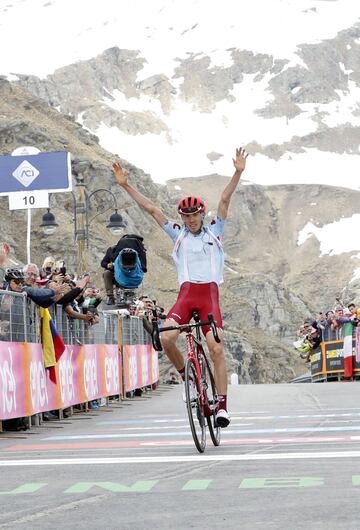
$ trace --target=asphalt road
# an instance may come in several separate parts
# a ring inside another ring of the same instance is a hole
[[[221,447],[213,447],[209,438],[205,454],[200,455],[194,447],[187,423],[186,411],[179,386],[164,386],[145,397],[82,414],[61,422],[49,422],[26,433],[0,433],[0,528],[33,529],[158,529],[293,529],[360,529],[358,502],[360,490],[360,407],[358,396],[360,388],[359,383],[328,383],[321,384],[232,386],[230,390],[232,421],[230,427],[222,431]]]

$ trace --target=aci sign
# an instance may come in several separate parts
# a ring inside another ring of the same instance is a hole
[[[43,190],[52,193],[56,192],[71,191],[72,184],[71,173],[70,153],[66,152],[46,152],[48,153],[29,154],[10,156],[0,156],[0,195],[8,195],[14,192],[31,192]]]

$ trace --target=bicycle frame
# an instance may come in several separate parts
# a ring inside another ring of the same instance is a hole
[[[200,403],[203,408],[205,405],[205,399],[202,382],[201,372],[201,368],[199,360],[198,350],[201,349],[202,354],[205,356],[205,353],[202,347],[201,341],[200,328],[198,325],[196,328],[196,338],[190,329],[186,334],[187,354],[187,358],[192,360],[194,362],[197,378],[198,383],[199,381],[199,386],[198,390],[200,395]]]
[[[161,331],[166,331],[177,330],[186,332],[186,337],[187,353],[185,365],[185,373],[184,380],[187,408],[191,430],[195,445],[199,452],[204,452],[206,445],[206,422],[213,444],[217,447],[220,443],[220,428],[214,423],[216,399],[215,395],[216,389],[214,379],[207,356],[202,345],[200,327],[210,325],[215,341],[220,342],[215,322],[212,314],[208,314],[209,322],[201,322],[198,313],[194,310],[193,315],[195,323],[190,323],[182,325],[167,326],[159,329],[158,323],[154,320],[152,337],[154,349],[160,351],[162,347],[159,336]],[[196,392],[197,396],[194,400],[191,396],[191,386],[196,386]],[[196,414],[194,419],[193,412],[195,406]],[[201,428],[199,432],[197,425]],[[209,390],[211,398],[209,399]]]

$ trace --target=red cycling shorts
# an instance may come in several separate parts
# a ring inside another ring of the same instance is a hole
[[[198,283],[184,282],[181,286],[176,302],[169,312],[166,318],[175,320],[179,324],[187,324],[191,319],[193,311],[196,310],[199,314],[201,321],[208,321],[208,314],[212,313],[218,329],[222,327],[222,318],[219,303],[219,291],[218,286],[215,282],[207,283]],[[210,325],[202,327],[203,334],[206,335],[210,329]]]

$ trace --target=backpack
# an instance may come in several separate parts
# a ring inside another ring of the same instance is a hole
[[[140,262],[142,271],[147,273],[147,262],[146,249],[143,242],[143,237],[135,234],[125,234],[118,242],[114,249],[113,254],[113,258],[112,260],[115,264],[115,259],[116,259],[120,251],[126,248],[131,248],[137,252]]]

